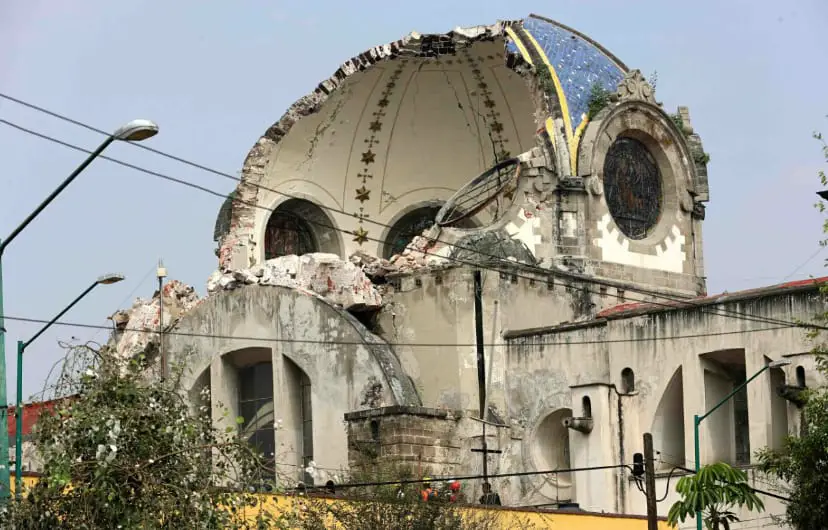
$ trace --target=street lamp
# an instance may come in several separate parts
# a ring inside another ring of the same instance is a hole
[[[713,407],[701,416],[697,415],[694,416],[694,438],[695,460],[695,471],[698,473],[700,469],[700,453],[699,430],[700,423],[728,401],[737,393],[768,369],[785,366],[792,363],[788,360],[784,359],[768,363],[764,366],[751,377],[739,385],[724,398]],[[701,512],[696,513],[697,530],[702,530]]]
[[[8,414],[6,383],[5,329],[3,299],[2,264],[2,257],[6,248],[34,219],[38,215],[97,157],[114,141],[140,141],[153,136],[158,133],[158,126],[150,120],[133,120],[118,129],[111,135],[94,151],[30,214],[23,221],[8,237],[0,241],[0,425],[6,425]],[[2,435],[0,439],[0,503],[10,496],[10,478],[8,452],[8,436]]]
[[[27,347],[38,338],[57,321],[98,285],[110,285],[124,280],[124,276],[117,274],[108,274],[100,277],[27,341],[17,341],[17,386],[15,446],[15,497],[19,499],[22,492],[22,464],[23,396],[22,386],[23,380],[23,355]]]

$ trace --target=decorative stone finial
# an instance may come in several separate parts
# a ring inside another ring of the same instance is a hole
[[[654,89],[643,76],[640,70],[636,69],[627,73],[624,78],[619,84],[616,93],[619,101],[635,100],[644,101],[653,104],[657,104],[654,95]]]

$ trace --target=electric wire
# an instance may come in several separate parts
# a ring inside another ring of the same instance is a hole
[[[623,285],[626,290],[666,299],[675,303],[667,303],[638,298],[628,298],[622,295],[596,291],[583,288],[584,291],[601,296],[610,296],[626,302],[632,302],[662,307],[671,310],[687,308],[695,308],[703,313],[734,318],[747,321],[774,324],[781,324],[789,327],[824,330],[828,330],[828,327],[809,323],[789,321],[747,314],[726,309],[716,310],[708,310],[701,306],[697,300],[676,297],[638,287]],[[494,268],[490,265],[462,259],[452,256],[443,256],[424,250],[418,252],[480,269],[536,281],[538,278],[515,273],[515,269],[519,269],[536,271],[540,275],[565,278],[569,280],[609,287],[620,287],[616,283],[604,281],[585,275],[512,262],[497,256],[484,253],[478,250],[451,244],[457,249],[471,251],[481,256],[495,259],[509,266],[508,270]],[[103,159],[131,169],[198,190],[226,200],[227,195],[194,183],[173,177],[145,168],[103,155],[98,156]],[[17,130],[66,147],[88,154],[92,152],[86,149],[0,118],[0,122]],[[352,235],[352,232],[330,225],[309,219],[305,219],[307,223]],[[238,203],[264,210],[272,213],[275,209],[238,199],[232,199]],[[368,240],[383,243],[381,239],[364,236]]]
[[[484,479],[485,477],[481,474],[474,475],[440,476],[435,476],[427,478],[411,479],[403,479],[387,481],[364,482],[336,484],[336,489],[345,488],[387,486],[444,482]],[[628,464],[616,464],[615,465],[593,466],[574,468],[549,470],[514,472],[507,473],[489,474],[485,476],[490,479],[533,476],[566,473],[585,472],[625,468],[632,469]],[[294,490],[309,489],[307,488],[294,488]]]
[[[510,267],[510,271],[505,273],[515,276],[513,268],[519,268],[533,271],[545,276],[561,277],[586,283],[596,284],[605,287],[618,287],[617,283],[604,281],[585,275],[540,267],[532,265],[512,262],[501,257],[451,243],[455,249],[470,251],[480,256],[494,259]],[[179,184],[199,190],[223,199],[228,199],[227,195],[193,183],[157,172],[104,155],[98,155],[102,159]],[[719,312],[701,309],[701,312],[723,316],[731,316],[768,323],[784,323],[794,327],[804,327],[828,330],[828,327],[786,321],[742,313],[723,309]],[[27,128],[0,118],[1,123],[23,132],[40,138],[88,154],[92,151]],[[647,295],[666,299],[678,303],[693,306],[692,299],[677,297],[635,286],[631,287],[624,285],[625,289]],[[482,269],[504,273],[503,270],[495,269],[478,263],[449,256],[440,256],[424,250],[420,253],[435,256]],[[310,219],[303,219],[308,223],[354,236],[353,232]],[[676,305],[660,303],[652,300],[630,298],[628,301],[662,306],[671,309],[677,309]],[[276,209],[233,198],[234,202],[273,213]],[[318,205],[323,209],[353,217],[358,215],[322,205]],[[294,199],[298,197],[259,185],[254,186]],[[240,178],[213,170],[213,172],[240,182]],[[389,225],[366,219],[370,223],[389,228]],[[380,239],[364,236],[366,240],[383,243]],[[609,295],[626,302],[626,298],[617,295]],[[608,295],[608,293],[589,291],[594,294]],[[447,243],[435,237],[434,242]],[[516,275],[523,278],[534,279],[526,276]],[[406,234],[411,237],[421,234]],[[133,145],[145,146],[129,142]],[[154,152],[159,151],[147,148]]]
[[[61,114],[0,92],[0,97],[102,135],[111,136],[107,132]],[[198,169],[242,183],[241,178],[156,149],[140,143],[126,142],[132,145],[161,156]],[[588,283],[617,287],[613,282],[603,282],[589,276],[523,264],[522,268],[533,269],[544,275],[559,276]],[[624,287],[631,291],[688,304],[688,299],[668,295],[656,291],[652,291],[637,287]],[[86,153],[91,152],[45,135],[28,130],[4,120],[0,120],[8,125],[43,138]],[[227,199],[227,195],[201,187],[189,182],[152,172],[153,175],[196,188],[211,194]],[[477,250],[454,245],[456,249],[466,250],[513,265],[512,263],[499,256],[488,255]],[[274,193],[292,199],[299,198],[290,194],[266,187],[260,184],[251,184],[256,188]],[[318,207],[349,217],[358,218],[357,214],[319,204]],[[758,316],[724,309],[722,313],[706,311],[701,312],[722,315]],[[807,327],[828,330],[828,327],[789,322],[794,327]],[[386,228],[391,228],[391,226],[371,219],[363,219],[364,222]],[[352,235],[352,232],[332,226],[316,223],[324,227]],[[233,198],[235,202],[259,208],[263,207]],[[126,166],[141,171],[151,171],[130,164]],[[102,158],[118,163],[127,164],[102,155]],[[380,243],[384,242],[374,238],[366,238]],[[652,301],[640,301],[646,303],[658,304]],[[421,234],[407,234],[412,237]],[[766,323],[772,323],[770,319],[766,319]],[[263,209],[273,212],[269,207]],[[671,304],[667,306],[676,309]],[[434,242],[441,242],[438,238]]]
[[[789,328],[787,326],[778,326],[759,329],[741,330],[682,335],[631,338],[627,339],[613,339],[545,342],[541,344],[533,345],[519,344],[523,346],[587,345],[601,344],[622,343],[698,338],[770,331]],[[280,338],[213,334],[176,331],[165,331],[164,335],[231,340],[244,340],[279,343],[315,344],[324,345],[366,345],[366,342],[332,340]],[[145,333],[157,335],[157,329],[128,328],[119,330],[111,326],[76,322],[56,321],[53,325],[86,329],[102,329],[124,333],[128,332]],[[400,347],[423,347],[427,348],[440,347],[475,347],[477,343],[431,343],[409,342],[383,342],[384,345]],[[29,323],[48,323],[50,320],[4,315],[5,320]],[[518,345],[508,342],[483,344],[484,346],[494,348],[505,348]]]

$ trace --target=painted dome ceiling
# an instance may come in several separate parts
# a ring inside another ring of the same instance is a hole
[[[311,234],[319,250],[346,255],[360,249],[379,256],[396,244],[388,241],[395,234],[394,227],[418,210],[432,212],[477,175],[499,162],[532,149],[539,131],[554,135],[545,110],[540,110],[527,73],[532,71],[553,89],[545,90],[559,110],[564,123],[562,140],[574,159],[580,125],[584,123],[590,91],[595,84],[614,92],[627,68],[609,52],[583,34],[550,20],[532,15],[521,21],[499,22],[493,25],[459,28],[442,35],[411,34],[398,41],[375,47],[349,60],[310,94],[297,101],[258,141],[247,158],[235,197],[245,203],[224,204],[215,227],[221,260],[227,260],[232,247],[246,246],[250,263],[260,262],[267,254],[267,226],[272,213],[297,198],[318,205],[319,212],[293,212],[302,217],[317,219],[316,225],[332,227]],[[481,227],[499,214],[495,204],[471,220]]]

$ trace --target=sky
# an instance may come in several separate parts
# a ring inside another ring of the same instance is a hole
[[[101,0],[24,1],[0,2],[0,91],[108,131],[136,118],[156,120],[162,131],[146,145],[236,175],[250,147],[288,106],[334,72],[341,63],[375,45],[391,42],[411,32],[434,33],[536,13],[559,21],[589,35],[647,77],[657,71],[657,98],[668,109],[689,105],[693,124],[711,157],[709,168],[711,196],[704,225],[704,250],[709,292],[731,291],[823,274],[825,253],[819,255],[822,217],[812,206],[820,186],[816,172],[826,166],[812,131],[828,131],[828,78],[823,31],[828,21],[828,5],[822,0],[781,2],[730,0],[695,1],[691,4],[659,1],[504,1],[338,2],[212,1],[198,0],[113,2]],[[192,285],[203,295],[207,278],[216,266],[212,233],[221,199],[97,159],[7,248],[3,261],[6,315],[49,320],[102,274],[115,271],[128,277],[125,282],[96,288],[62,320],[107,326],[106,317],[138,296],[150,297],[155,289],[155,266],[161,257],[171,277]],[[5,237],[84,159],[85,155],[0,124],[0,237]],[[25,351],[24,398],[42,391],[46,376],[64,353],[58,341],[106,341],[107,331],[54,326]],[[105,154],[228,194],[235,187],[232,181],[117,142]],[[92,150],[103,137],[8,101],[0,100],[1,118]],[[41,325],[6,320],[10,402],[15,396],[15,342],[33,336]]]

